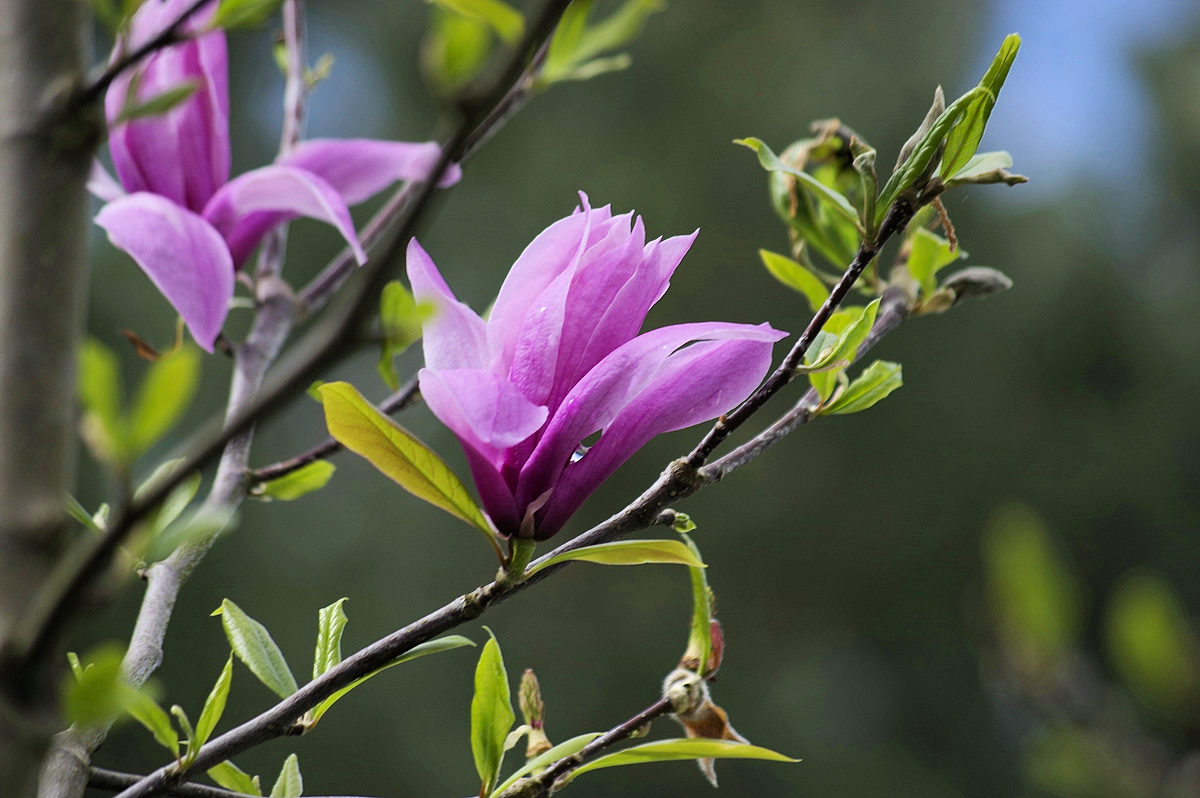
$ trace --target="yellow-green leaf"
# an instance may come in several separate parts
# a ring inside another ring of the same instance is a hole
[[[205,702],[195,728],[195,737],[192,745],[189,749],[189,755],[197,751],[207,742],[220,719],[224,711],[231,685],[233,655],[231,654]]]
[[[482,651],[475,671],[473,696],[471,706],[471,746],[475,765],[483,785],[481,795],[487,795],[491,793],[497,781],[503,757],[505,741],[515,720],[507,674],[501,651],[494,635],[488,629],[489,637]]]
[[[824,204],[852,224],[861,233],[863,229],[858,212],[844,195],[823,183],[805,171],[786,165],[761,139],[750,137],[733,142],[747,147],[755,152],[763,168],[771,172],[781,172],[798,179]]]
[[[953,175],[967,163],[976,152],[992,110],[1021,44],[1020,35],[1010,34],[1005,39],[979,85],[982,89],[966,108],[961,119],[948,133],[940,173],[943,179]]]
[[[818,277],[799,263],[785,256],[761,248],[759,253],[764,266],[779,282],[803,295],[813,313],[817,311],[829,296],[829,290]]]
[[[125,686],[129,691],[127,711],[132,717],[152,733],[156,741],[169,750],[178,759],[180,752],[179,737],[167,713],[149,696],[144,693]]]
[[[122,390],[118,362],[113,352],[95,339],[90,338],[85,341],[80,350],[78,391],[84,411],[83,426],[84,438],[92,452],[98,459],[113,464],[122,464],[125,458],[125,434],[121,411],[121,398]]]
[[[821,411],[821,415],[849,414],[865,410],[877,403],[902,385],[902,373],[900,364],[883,361],[875,361],[868,367],[840,394]]]
[[[684,657],[693,656],[698,664],[698,673],[705,676],[720,663],[709,663],[713,653],[712,632],[712,593],[707,583],[705,569],[701,567],[690,567],[689,572],[693,597],[693,614],[689,631],[689,638]],[[697,560],[701,560],[699,549],[685,532],[680,531],[680,535]]]
[[[68,719],[82,726],[111,721],[128,708],[136,698],[136,692],[122,682],[120,676],[121,666],[124,650],[119,644],[112,643],[101,645],[89,653],[85,659],[81,674],[67,683],[65,687],[64,703]]]
[[[285,759],[279,775],[270,793],[271,798],[300,798],[303,791],[303,781],[299,767],[297,754],[293,753]]]
[[[521,767],[496,787],[494,793],[501,794],[521,778],[540,768],[546,767],[560,759],[574,755],[584,748],[588,743],[601,736],[601,732],[583,734],[570,739],[553,747],[541,754],[529,760]]]
[[[263,24],[270,15],[282,4],[282,0],[220,0],[217,11],[212,22],[212,26],[226,29],[244,27],[253,27]]]
[[[294,500],[324,487],[332,477],[337,467],[325,460],[316,460],[296,470],[258,486],[253,492],[256,496],[285,501]]]
[[[706,565],[682,542],[671,540],[633,540],[598,544],[567,551],[550,558],[527,571],[527,576],[557,563],[576,560],[606,565],[676,564],[700,568]]]
[[[131,457],[135,458],[155,443],[178,421],[193,399],[199,382],[201,357],[199,349],[190,345],[185,345],[151,364],[143,380],[130,412],[128,424],[128,443]]]
[[[209,769],[207,773],[220,787],[236,792],[256,796],[262,795],[257,776],[252,777],[240,769],[230,761],[227,760]]]
[[[220,615],[222,624],[233,652],[262,683],[282,698],[286,698],[297,691],[297,684],[280,650],[264,626],[247,615],[232,601],[225,599],[214,615]]]
[[[524,33],[524,17],[519,11],[501,0],[428,0],[460,15],[477,21],[484,22],[491,26],[502,39],[509,44],[515,44]]]
[[[745,758],[794,763],[800,761],[762,747],[732,741],[697,738],[693,739],[676,738],[642,744],[600,757],[576,769],[567,778],[567,782],[584,773],[610,767],[653,762],[692,759]]]
[[[936,289],[936,275],[939,270],[968,255],[960,248],[951,249],[949,241],[923,228],[918,228],[912,236],[910,253],[906,263],[906,267],[910,275],[921,284],[923,295],[927,296]]]
[[[482,530],[490,540],[494,540],[490,525],[461,482],[445,463],[421,441],[372,405],[352,386],[344,382],[323,384],[319,389],[324,405],[327,425],[331,435],[349,449],[358,454],[415,496]]]
[[[342,661],[341,640],[348,619],[342,607],[347,598],[342,598],[319,611],[318,620],[318,635],[314,657],[313,678],[317,678]]]

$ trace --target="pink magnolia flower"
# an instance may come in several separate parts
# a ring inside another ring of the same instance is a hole
[[[366,259],[346,206],[359,203],[396,181],[424,179],[439,158],[438,144],[351,139],[305,141],[272,164],[230,180],[228,65],[224,30],[205,31],[216,3],[189,18],[185,29],[195,37],[156,52],[112,83],[104,102],[110,126],[110,149],[119,184],[97,164],[88,188],[107,202],[95,219],[116,246],[129,254],[180,313],[200,346],[210,352],[227,314],[236,272],[272,228],[284,221],[304,215],[333,224],[350,245],[360,263]],[[133,16],[123,45],[134,49],[159,33],[179,17],[191,0],[147,0]],[[143,101],[190,82],[197,88],[186,100],[162,115],[123,122],[117,121],[130,100]],[[442,187],[457,182],[461,173],[455,166],[441,180]]]
[[[666,292],[670,278],[696,234],[646,242],[643,222],[631,213],[613,217],[608,206],[592,210],[583,194],[581,207],[540,234],[525,250],[508,273],[487,322],[456,298],[415,238],[408,247],[407,271],[417,300],[432,302],[438,310],[423,327],[425,366],[419,373],[420,391],[434,414],[456,434],[468,459],[484,507],[502,535],[546,539],[556,533],[584,501],[618,467],[655,435],[713,419],[746,399],[770,367],[772,344],[786,335],[768,326],[712,322],[673,325],[638,334],[649,308]],[[582,443],[599,431],[595,444],[585,448]]]

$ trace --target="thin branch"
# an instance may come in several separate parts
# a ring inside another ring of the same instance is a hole
[[[309,88],[305,73],[307,69],[305,41],[305,13],[303,0],[290,0],[284,3],[282,11],[287,70],[284,98],[284,117],[279,151],[281,155],[291,151],[300,140],[303,132]]]
[[[143,776],[136,774],[94,767],[89,769],[88,787],[116,792],[136,784]],[[244,798],[244,794],[216,787],[185,782],[172,789],[167,795],[177,798]],[[352,798],[345,796],[327,796],[323,798]]]
[[[251,471],[249,477],[252,487],[286,475],[320,459],[325,459],[343,448],[341,443],[329,437],[325,441],[300,455]],[[401,411],[418,402],[421,399],[417,379],[413,378],[377,406],[378,411],[386,415]]]
[[[532,780],[541,786],[535,791],[522,793],[539,797],[549,795],[555,783],[575,769],[595,758],[613,745],[627,739],[651,722],[670,713],[673,709],[670,701],[663,698],[589,743],[575,755],[561,759],[550,766],[541,774]]]
[[[108,65],[95,80],[80,90],[74,99],[75,106],[80,107],[88,105],[99,100],[115,79],[128,69],[138,64],[141,60],[155,52],[186,40],[179,29],[205,5],[214,0],[194,0],[176,19],[161,32],[136,49],[124,54]]]

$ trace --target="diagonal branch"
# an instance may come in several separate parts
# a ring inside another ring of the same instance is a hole
[[[89,769],[88,787],[115,792],[134,785],[143,777],[135,774],[94,767]],[[187,782],[179,785],[167,794],[176,798],[244,798],[244,794],[221,788]],[[324,798],[352,798],[347,796],[328,796]],[[318,798],[315,796],[307,798]]]

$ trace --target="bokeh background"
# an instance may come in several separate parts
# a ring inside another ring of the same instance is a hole
[[[461,297],[483,309],[523,245],[588,191],[594,203],[642,212],[650,236],[702,231],[650,323],[721,319],[803,328],[804,303],[771,280],[755,256],[760,246],[785,252],[787,236],[768,205],[764,171],[731,139],[757,135],[780,151],[815,119],[837,116],[868,138],[888,165],[942,83],[953,97],[974,84],[1005,33],[1019,30],[1025,42],[992,119],[983,149],[1009,149],[1029,185],[965,188],[946,200],[971,263],[1003,269],[1016,283],[1008,293],[904,324],[872,354],[903,363],[905,386],[869,412],[808,425],[754,463],[678,507],[693,516],[728,639],[715,697],[750,740],[805,759],[801,764],[718,763],[723,796],[894,796],[1143,795],[1125,771],[1088,781],[1090,748],[1044,747],[1058,710],[1048,685],[1084,683],[1120,731],[1174,760],[1197,742],[1194,692],[1155,702],[1112,647],[1111,599],[1135,575],[1158,586],[1159,608],[1130,637],[1176,647],[1186,684],[1196,676],[1190,617],[1200,614],[1200,422],[1194,409],[1200,389],[1200,11],[1191,0],[818,3],[805,0],[676,0],[650,20],[628,71],[554,89],[539,97],[479,153],[419,236]],[[194,717],[229,652],[213,609],[227,596],[269,627],[299,676],[309,672],[318,608],[347,595],[349,652],[491,578],[495,561],[471,530],[410,497],[352,455],[341,454],[329,487],[293,503],[246,504],[239,529],[218,544],[180,596],[158,679],[166,704],[181,703]],[[552,740],[610,727],[652,701],[686,641],[690,597],[682,568],[576,566],[486,614],[514,676],[532,666],[541,678]],[[269,786],[288,752],[298,752],[308,794],[457,797],[478,789],[467,736],[474,653],[464,648],[393,669],[345,698],[312,735],[275,741],[235,759]],[[308,134],[426,139],[444,130],[416,60],[430,8],[418,0],[309,0],[311,55],[334,54],[334,72],[313,97]],[[90,332],[121,351],[128,381],[142,368],[117,331],[130,327],[150,341],[169,341],[174,315],[131,262],[96,236]],[[282,81],[269,53],[273,30],[232,36],[235,172],[268,162],[276,146]],[[656,439],[595,494],[558,540],[579,532],[628,503],[703,432],[696,428]],[[710,789],[690,762],[596,772],[571,786],[570,795],[698,796]],[[305,397],[259,430],[255,465],[295,454],[323,438],[319,405]],[[331,232],[301,221],[294,226],[286,277],[300,285],[339,247]],[[140,726],[118,727],[96,762],[145,773],[164,757]],[[141,590],[135,584],[77,634],[75,649],[128,634]],[[269,706],[272,695],[238,664],[223,728]],[[229,363],[217,356],[205,361],[205,386],[184,427],[222,407]],[[454,438],[418,406],[403,421],[465,474]],[[386,395],[367,350],[334,372],[376,399]],[[86,461],[77,494],[91,508],[107,497],[104,476]],[[1027,533],[985,560],[984,539],[1014,525]],[[663,719],[651,734],[674,737],[678,729]],[[408,375],[420,364],[412,351],[398,365]],[[480,642],[486,636],[477,622],[461,630]],[[1008,615],[997,596],[1028,610]],[[152,454],[166,456],[184,428]]]

